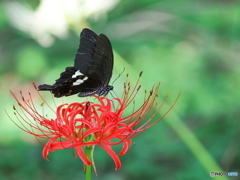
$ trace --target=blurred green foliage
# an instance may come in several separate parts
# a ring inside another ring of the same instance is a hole
[[[168,116],[161,122],[134,139],[136,144],[129,154],[121,157],[123,167],[115,172],[113,161],[103,150],[96,148],[95,159],[99,177],[92,179],[141,180],[150,179],[154,180],[163,179],[210,179],[209,173],[201,159],[207,164],[210,160],[218,164],[223,172],[239,172],[240,166],[239,139],[240,135],[239,124],[240,115],[239,111],[240,107],[239,99],[240,75],[240,2],[232,0],[197,1],[151,0],[129,0],[120,2],[105,16],[100,14],[98,21],[92,16],[87,16],[79,20],[79,24],[74,24],[69,19],[68,36],[60,38],[54,35],[54,43],[47,47],[40,46],[30,33],[22,31],[12,25],[7,12],[7,1],[0,1],[0,81],[2,109],[0,116],[1,123],[0,130],[0,180],[37,179],[84,179],[82,162],[78,158],[74,159],[72,149],[51,153],[48,161],[44,160],[41,155],[42,146],[31,136],[19,130],[9,119],[4,111],[5,108],[11,115],[11,106],[15,103],[9,92],[9,88],[16,92],[20,90],[27,92],[32,88],[32,82],[38,84],[45,83],[52,84],[66,66],[72,66],[75,54],[79,41],[79,32],[87,25],[96,32],[106,34],[110,39],[115,52],[115,64],[112,82],[125,67],[130,76],[135,77],[140,71],[144,71],[141,83],[144,89],[148,89],[161,80],[160,97],[170,92],[169,105],[173,102],[179,92],[182,93],[176,105],[169,114],[174,114],[205,149],[212,159],[207,159],[201,151],[191,149],[189,145],[196,143],[192,138],[187,139],[186,135],[181,127],[170,123]],[[26,6],[36,9],[40,1],[24,1],[18,1]],[[125,78],[123,74],[114,84],[117,95]],[[76,97],[71,98],[76,101]]]

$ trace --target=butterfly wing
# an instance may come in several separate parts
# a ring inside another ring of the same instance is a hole
[[[80,42],[79,47],[76,54],[74,62],[74,67],[78,70],[83,74],[87,74],[86,73],[88,69],[92,64],[94,57],[98,35],[96,34],[92,31],[86,28],[84,29],[83,29],[80,35]]]
[[[60,78],[56,80],[55,84],[51,85],[44,84],[39,86],[37,90],[47,90],[52,92],[55,97],[69,96],[78,93],[80,97],[88,96],[93,94],[106,95],[109,90],[106,91],[109,82],[112,74],[113,62],[113,56],[111,44],[107,37],[101,34],[99,36],[92,31],[88,29],[83,29],[80,36],[80,42],[74,62],[74,67],[67,67],[64,72],[61,73]]]
[[[87,91],[79,93],[80,98],[86,94],[85,92],[89,93],[94,90],[96,92],[93,94],[98,94],[99,96],[108,94],[108,91],[113,89],[112,86],[108,85],[112,75],[113,63],[113,55],[112,48],[111,44],[109,40],[104,34],[100,34],[98,37],[96,44],[96,47],[92,63],[90,67],[88,69],[86,73],[86,76],[90,77],[90,78],[95,80],[95,84],[91,84],[89,89],[84,89]],[[90,81],[86,82],[86,84],[91,82]]]
[[[46,84],[40,85],[38,86],[38,90],[49,91],[51,91],[54,95],[56,97],[69,96],[75,94],[79,92],[79,88],[78,88],[73,84],[78,84],[82,82],[83,83],[86,79],[87,78],[83,75],[79,75],[75,77],[74,78],[74,74],[76,74],[77,70],[73,67],[67,67],[64,72],[63,71],[60,75],[60,78],[56,80],[55,84],[51,85]]]

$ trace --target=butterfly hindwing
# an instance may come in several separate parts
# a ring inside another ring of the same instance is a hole
[[[59,79],[57,79],[54,85],[50,85],[44,84],[39,86],[38,89],[41,90],[47,90],[51,91],[54,95],[55,97],[59,97],[72,95],[78,93],[78,88],[76,88],[76,85],[81,82],[83,83],[86,79],[87,78],[83,75],[79,74],[79,75],[74,77],[74,73],[75,75],[77,71],[74,67],[67,67],[64,72],[61,73]],[[70,87],[72,88],[69,88]]]

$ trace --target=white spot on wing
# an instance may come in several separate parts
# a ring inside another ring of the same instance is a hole
[[[88,79],[87,75],[86,77],[85,77],[82,79],[77,79],[76,82],[73,83],[73,86],[75,86],[79,85]]]
[[[74,75],[73,74],[72,78],[76,78],[77,76],[84,75],[79,71],[80,70],[76,71]]]
[[[73,83],[73,86],[79,85],[84,82],[82,79],[78,79],[77,81]]]

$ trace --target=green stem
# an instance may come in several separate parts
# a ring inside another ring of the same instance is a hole
[[[208,174],[213,171],[214,172],[224,172],[211,155],[198,139],[195,135],[181,120],[174,112],[170,112],[165,118],[165,122],[166,122],[172,127],[182,140],[187,146],[194,155],[202,165],[205,169]],[[217,177],[219,176],[215,176],[211,178],[214,179],[228,180],[229,178],[225,176]]]
[[[92,153],[93,147],[91,146],[87,147],[86,148],[86,155],[91,162],[92,160]],[[91,180],[91,169],[92,165],[88,165],[90,166],[86,166],[86,180]]]

